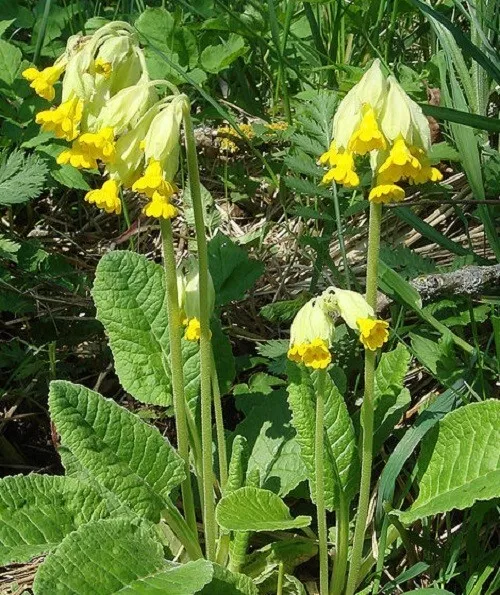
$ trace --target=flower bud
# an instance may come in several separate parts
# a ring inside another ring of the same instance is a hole
[[[199,275],[198,262],[195,260],[191,260],[188,266],[188,271],[185,278],[184,305],[184,310],[185,314],[188,319],[195,318],[200,319]],[[212,314],[215,306],[215,291],[211,275],[208,271],[207,303],[207,307],[209,318]]]

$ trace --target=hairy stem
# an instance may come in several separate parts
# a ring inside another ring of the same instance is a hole
[[[324,486],[324,416],[325,412],[324,399],[325,401],[324,392],[326,370],[318,370],[318,377],[316,403],[315,444],[315,465],[316,487],[316,502],[318,531],[319,551],[320,573],[320,595],[328,595],[328,561],[327,528]]]
[[[341,595],[345,585],[348,557],[349,535],[349,504],[343,494],[341,494],[339,508],[337,512],[336,543],[336,555],[332,575],[330,590],[330,595]]]
[[[186,478],[181,485],[183,508],[187,523],[193,533],[197,536],[196,516],[191,482],[189,458],[189,440],[186,416],[186,404],[184,390],[184,384],[183,363],[181,341],[182,331],[182,324],[178,298],[176,266],[171,221],[160,218],[160,223],[167,298],[167,309],[169,325],[170,357],[173,399],[178,447],[179,454],[184,461]]]
[[[208,560],[215,561],[216,553],[216,531],[212,451],[211,374],[212,355],[209,323],[208,300],[208,256],[204,220],[203,207],[196,149],[196,143],[190,113],[190,107],[187,97],[183,109],[187,165],[194,216],[199,267],[200,329],[201,422],[202,430],[203,503],[203,515],[205,539],[205,553]]]
[[[219,465],[220,488],[223,496],[225,492],[228,476],[228,467],[226,446],[224,428],[222,409],[222,405],[219,384],[217,371],[216,369],[214,356],[212,351],[212,387],[214,403],[214,407],[216,431]]]
[[[376,352],[366,349],[365,354],[365,369],[364,378],[365,386],[363,403],[361,409],[362,440],[361,459],[361,472],[360,493],[354,535],[352,554],[346,592],[347,595],[353,595],[356,589],[361,562],[367,522],[370,496],[372,462],[373,456],[374,393]],[[382,205],[371,202],[370,207],[370,215],[367,260],[366,295],[366,300],[375,310],[376,306],[378,261],[379,255]]]

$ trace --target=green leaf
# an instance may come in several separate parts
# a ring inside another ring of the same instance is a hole
[[[105,327],[114,357],[116,372],[123,387],[133,396],[144,403],[167,406],[172,402],[171,375],[169,365],[169,340],[164,271],[161,266],[151,262],[144,256],[129,251],[117,251],[106,254],[98,264],[92,293],[97,309],[97,317]],[[199,381],[199,367],[198,346],[195,342],[183,341],[183,350],[186,396],[189,400],[198,393]]]
[[[377,504],[377,518],[381,518],[383,511],[383,504],[387,502],[392,503],[397,478],[407,460],[411,456],[422,439],[431,428],[445,415],[460,404],[461,394],[465,389],[465,384],[462,380],[459,386],[445,391],[426,409],[419,415],[414,425],[409,429],[390,455],[381,475]]]
[[[25,155],[21,150],[14,150],[7,156],[3,153],[0,157],[0,204],[7,205],[18,204],[26,202],[34,198],[38,197],[42,190],[48,174],[48,169],[44,162],[36,155]]]
[[[325,477],[324,476],[326,505],[329,510],[337,509],[341,496],[350,501],[357,492],[359,469],[359,462],[354,427],[343,398],[328,374],[325,380]],[[290,364],[288,368],[289,373],[288,400],[292,415],[292,423],[297,432],[297,441],[300,445],[302,458],[307,469],[312,499],[315,501],[315,467],[314,463],[315,439],[315,409],[317,374],[310,374],[306,368]]]
[[[299,483],[307,478],[305,467],[300,455],[300,448],[295,438],[295,432],[290,423],[290,411],[287,404],[286,395],[283,390],[270,390],[268,394],[249,387],[250,394],[241,393],[235,394],[237,408],[244,411],[245,419],[235,428],[235,434],[246,438],[249,450],[248,473],[258,468],[262,487],[269,489],[281,496],[285,496],[296,487]],[[257,374],[252,379],[257,379]]]
[[[174,565],[166,570],[162,570],[145,577],[138,579],[127,586],[120,589],[119,593],[122,594],[152,595],[156,593],[164,593],[170,595],[193,595],[201,590],[206,584],[210,582],[213,576],[213,564],[206,560],[200,559],[201,560],[191,561],[181,565]]]
[[[411,397],[409,391],[402,386],[410,364],[410,354],[403,344],[399,344],[394,351],[383,353],[376,371],[375,382],[375,400],[374,425],[375,429],[374,440],[374,451],[379,450],[411,403]]]
[[[53,179],[68,188],[89,191],[91,188],[85,179],[81,171],[69,165],[64,165],[51,169],[50,173]]]
[[[213,580],[200,591],[200,595],[258,595],[257,589],[250,578],[242,574],[236,573],[216,564],[212,564],[213,572]]]
[[[34,581],[34,595],[45,595],[49,593],[59,593],[63,595],[112,595],[142,577],[146,577],[164,567],[163,548],[152,536],[151,532],[143,525],[132,519],[108,519],[88,523],[66,537],[56,551],[49,555],[39,568]]]
[[[500,496],[500,401],[487,400],[482,402],[472,403],[450,413],[441,420],[425,438],[418,461],[418,468],[423,473],[419,485],[419,494],[411,509],[400,514],[401,522],[408,523],[432,515],[443,513],[455,509],[462,510],[471,506],[478,500],[488,500]]]
[[[243,570],[245,574],[255,579],[264,574],[277,568],[283,562],[285,573],[292,573],[297,566],[306,562],[317,555],[318,549],[317,544],[310,541],[305,541],[301,539],[288,538],[288,539],[268,544],[258,550],[254,551],[248,555]]]
[[[226,42],[221,44],[208,46],[202,52],[200,58],[200,62],[203,68],[208,72],[216,74],[229,66],[238,58],[246,53],[248,49],[243,38],[237,34],[231,33]]]
[[[427,338],[421,335],[414,333],[410,333],[411,341],[411,345],[416,357],[430,372],[440,382],[446,387],[450,386],[457,380],[463,376],[462,364],[458,359],[455,353],[452,341],[444,336],[436,340],[436,338]]]
[[[496,133],[500,132],[500,121],[496,118],[483,116],[468,112],[445,107],[429,105],[430,104],[419,104],[425,114],[434,118],[467,126],[481,130],[485,130],[491,132]],[[447,152],[442,159],[446,160],[451,159],[456,160],[454,152],[449,156]],[[434,153],[431,148],[431,154],[434,159]]]
[[[245,250],[233,243],[231,239],[219,232],[208,244],[209,267],[215,288],[217,305],[224,305],[234,300],[242,299],[255,282],[262,274],[264,270],[264,264],[249,258]]]
[[[0,565],[15,562],[26,562],[34,556],[49,552],[57,546],[66,535],[85,523],[109,516],[108,506],[104,498],[93,488],[75,479],[64,477],[32,474],[25,476],[20,475],[8,477],[0,480]]]
[[[269,490],[252,487],[243,487],[232,492],[220,500],[216,509],[216,518],[219,525],[226,530],[239,531],[271,531],[298,528],[309,526],[312,517],[304,516],[292,517],[288,508],[281,498]]]
[[[307,299],[306,295],[303,294],[296,298],[297,299],[283,301],[267,304],[261,308],[260,313],[265,319],[274,322],[290,322],[295,316],[302,306],[306,303]]]
[[[61,436],[62,443],[67,446],[94,478],[115,494],[124,503],[140,514],[155,522],[159,521],[161,512],[165,507],[164,499],[168,498],[170,491],[184,480],[184,464],[168,442],[155,427],[150,426],[124,408],[85,387],[62,381],[55,381],[50,384],[49,405],[52,420]]]
[[[11,86],[16,78],[21,64],[22,54],[20,50],[12,44],[0,39],[0,81],[6,83],[6,85]]]

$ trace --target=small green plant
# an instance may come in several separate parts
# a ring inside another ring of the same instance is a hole
[[[183,55],[182,66],[192,78],[196,68],[182,48],[191,47],[191,34],[181,35],[163,9],[150,9],[137,20],[137,30],[124,22],[112,21],[88,36],[72,37],[59,59],[45,69],[23,68],[22,75],[42,100],[58,104],[38,112],[34,119],[54,142],[52,157],[59,166],[103,177],[99,187],[87,190],[84,200],[113,216],[127,218],[130,204],[141,200],[143,213],[155,221],[161,235],[162,265],[130,250],[109,251],[99,261],[92,291],[97,317],[105,329],[120,385],[139,402],[174,413],[177,447],[138,415],[85,386],[58,379],[50,383],[49,409],[66,475],[15,475],[0,480],[0,564],[27,562],[35,556],[46,556],[37,570],[33,588],[36,595],[139,593],[194,594],[306,594],[297,566],[317,557],[319,569],[313,579],[322,595],[392,592],[430,567],[415,558],[407,527],[419,522],[426,531],[433,517],[469,509],[499,497],[500,402],[490,399],[462,404],[452,344],[469,353],[474,348],[447,328],[438,311],[423,307],[418,294],[400,274],[379,263],[383,205],[403,201],[408,184],[437,183],[443,175],[431,162],[429,124],[421,110],[377,59],[340,103],[327,91],[314,96],[299,118],[300,132],[294,134],[286,165],[314,181],[288,176],[287,186],[306,193],[323,176],[315,197],[334,197],[333,219],[341,233],[339,202],[353,189],[367,196],[369,211],[365,297],[352,289],[345,259],[346,289],[330,286],[311,299],[301,298],[262,309],[269,319],[292,320],[289,342],[277,341],[259,346],[270,373],[260,371],[234,387],[235,359],[219,318],[221,307],[242,297],[262,273],[262,265],[220,232],[207,242],[203,195],[189,97],[176,88],[174,79],[154,78],[155,48],[142,48],[138,33],[157,34],[165,49]],[[395,427],[412,403],[404,382],[412,357],[402,342],[380,353],[396,335],[377,312],[378,278],[405,296],[405,303],[443,335],[439,343],[415,334],[411,350],[437,375],[446,373],[447,391],[420,413],[414,426],[404,434]],[[8,205],[13,183],[17,186],[17,203],[35,197],[50,171],[38,158],[13,151],[0,165],[0,202]],[[348,378],[334,359],[339,341],[353,341],[365,357],[362,407],[348,402]],[[232,33],[226,43],[206,46],[199,59],[207,72],[217,73],[248,51],[240,36]],[[412,565],[380,589],[387,549],[400,540]],[[190,258],[178,266],[176,234],[172,222],[179,214],[183,198],[189,211]],[[395,487],[404,463],[421,440],[421,451],[411,475],[402,479],[404,493],[418,485],[418,495],[408,508]],[[244,417],[230,435],[224,425],[221,395],[231,390]],[[0,238],[1,257],[17,263],[22,245]],[[287,67],[274,21],[272,38],[280,58],[280,88],[286,88]],[[374,455],[383,449],[385,461],[377,491],[373,491]],[[420,269],[429,263],[401,255],[401,269]],[[284,501],[294,492],[303,503],[295,506]],[[316,23],[311,6],[305,2],[308,23]],[[175,34],[164,44],[163,24]],[[187,176],[177,176],[181,153]],[[468,322],[481,313],[470,308]],[[292,118],[287,96],[286,117]]]

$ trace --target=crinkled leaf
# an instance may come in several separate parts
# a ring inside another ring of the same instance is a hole
[[[410,355],[404,344],[398,344],[397,348],[390,352],[383,353],[377,368],[375,378],[375,414],[374,425],[375,429],[374,440],[374,449],[378,451],[410,405],[411,399],[409,391],[402,386],[410,364]]]
[[[400,519],[405,523],[411,523],[418,519],[456,509],[462,510],[471,506],[478,500],[488,500],[500,496],[500,401],[488,400],[470,404],[449,413],[426,435],[418,461],[418,468],[422,475],[419,485],[419,494],[411,509],[401,514]]]
[[[312,517],[304,516],[292,517],[288,508],[281,498],[269,490],[252,487],[243,487],[232,492],[220,500],[217,506],[216,513],[217,522],[223,529],[235,531],[265,531],[284,530],[309,526]]]
[[[359,473],[359,462],[354,427],[343,398],[330,376],[326,374],[325,385],[325,495],[327,509],[332,510],[338,508],[341,489],[344,497],[350,501],[356,493]],[[307,469],[312,499],[315,500],[315,468],[314,464],[315,412],[317,373],[312,374],[305,368],[290,364],[288,368],[289,373],[288,400],[292,414],[292,423],[297,432],[297,440],[300,445],[302,458]]]
[[[200,591],[200,595],[258,595],[257,589],[250,578],[242,574],[232,572],[226,568],[212,563],[213,573],[213,580]]]
[[[255,259],[250,259],[245,250],[232,242],[230,238],[219,232],[208,244],[209,266],[215,289],[217,305],[224,305],[231,301],[242,299],[246,292],[263,273],[264,265]]]
[[[165,499],[173,488],[180,484],[184,477],[183,462],[169,443],[156,428],[148,425],[124,408],[85,387],[62,381],[53,381],[50,386],[49,405],[52,418],[62,441],[94,478],[115,494],[125,504],[154,522],[158,523]]]
[[[209,561],[201,559],[180,565],[173,565],[169,569],[162,570],[145,577],[136,580],[120,590],[120,594],[124,594],[151,595],[163,593],[169,595],[193,595],[201,590],[206,584],[210,582],[213,576],[213,566]]]
[[[89,521],[107,517],[110,513],[106,501],[95,489],[73,478],[33,474],[25,476],[20,475],[7,477],[0,481],[0,565],[15,562],[26,562],[34,556],[51,551],[61,542],[66,535]]]
[[[167,406],[171,403],[171,376],[169,364],[169,347],[168,324],[164,271],[162,267],[147,260],[144,256],[126,251],[110,252],[102,258],[98,265],[92,294],[97,308],[97,316],[106,329],[114,358],[116,371],[124,388],[137,399],[145,403]],[[198,346],[195,342],[183,341],[184,366],[186,397],[191,398],[199,392],[199,367]]]
[[[88,523],[66,537],[56,551],[49,555],[37,571],[34,583],[34,595],[45,595],[49,593],[58,593],[62,595],[109,595],[117,593],[141,577],[146,577],[164,567],[163,547],[153,537],[148,528],[132,519],[108,519]]]

